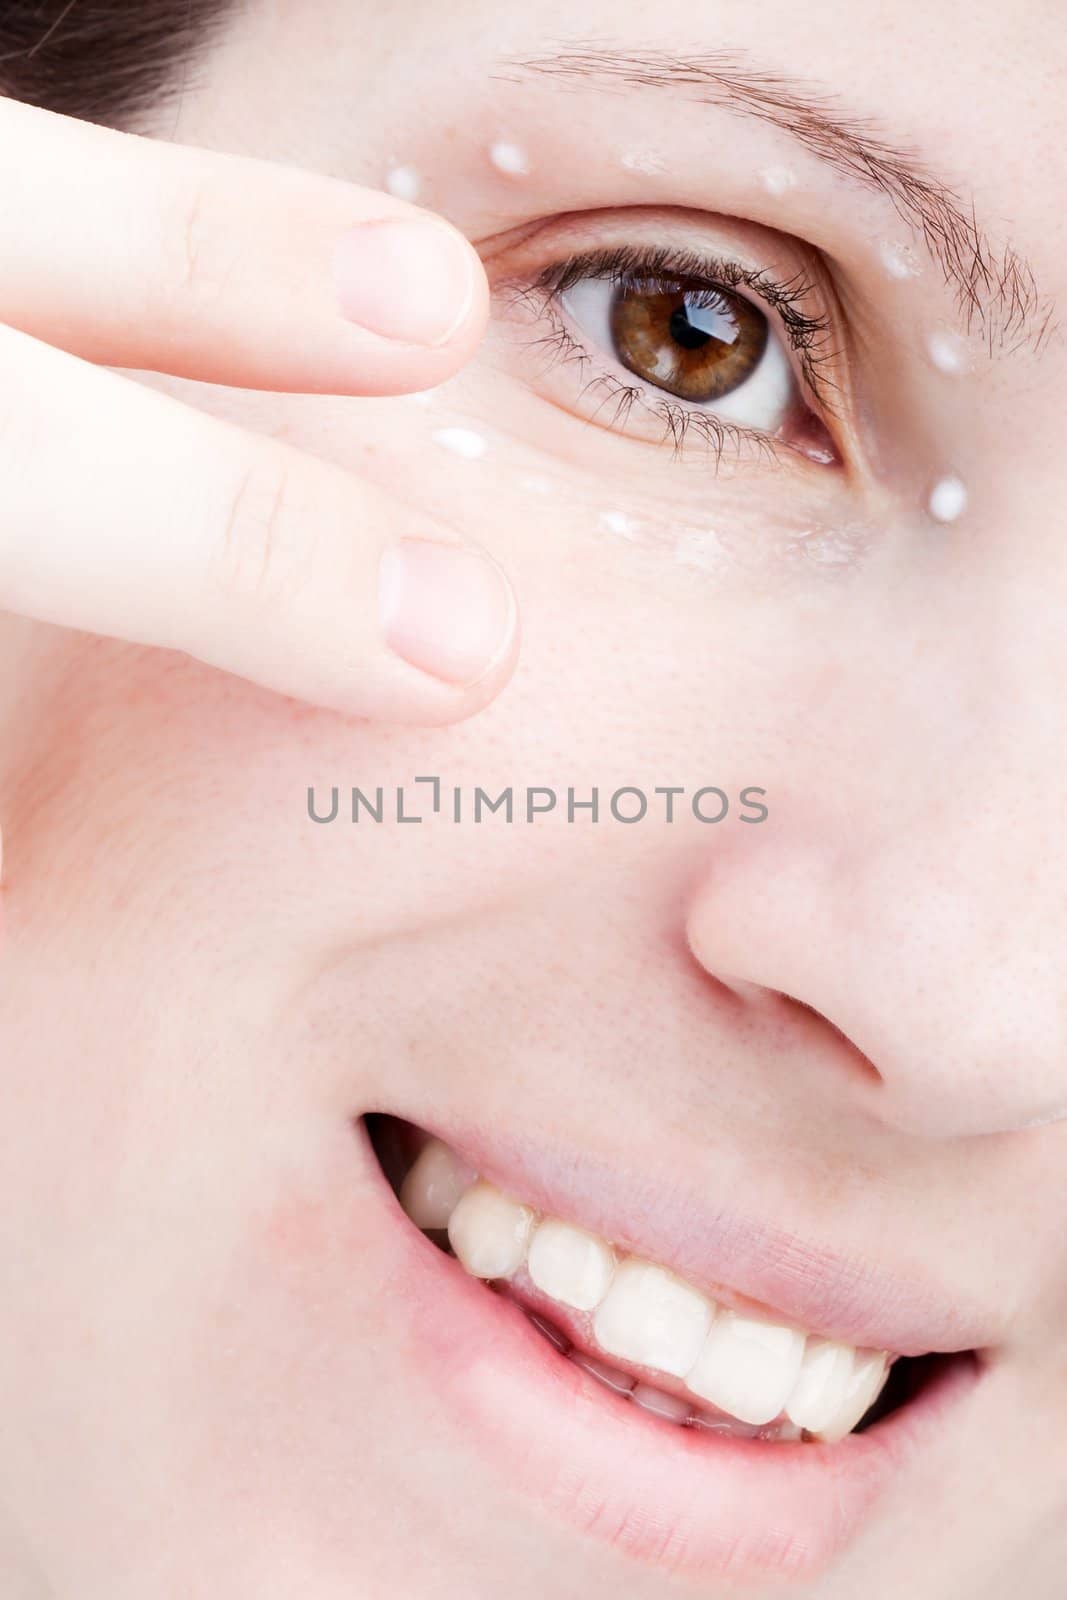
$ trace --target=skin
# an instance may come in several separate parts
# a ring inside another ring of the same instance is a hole
[[[144,372],[135,381],[346,471],[408,517],[439,518],[502,562],[520,599],[524,645],[512,682],[477,717],[429,730],[312,707],[185,655],[8,616],[0,626],[0,817],[4,830],[0,1300],[4,1307],[0,1529],[6,1595],[89,1599],[226,1594],[459,1600],[504,1571],[513,1600],[727,1593],[651,1568],[560,1526],[512,1488],[436,1400],[432,1354],[410,1328],[386,1230],[370,1227],[351,1123],[373,1108],[592,1155],[666,1194],[686,1187],[979,1311],[988,1368],[979,1387],[831,1567],[792,1586],[805,1600],[1058,1596],[1067,1546],[1067,1264],[1062,1239],[1067,1091],[1065,773],[1063,448],[1067,347],[1055,331],[1036,349],[976,335],[971,373],[946,377],[925,356],[928,331],[963,327],[957,297],[894,209],[764,124],[673,95],[493,71],[574,35],[573,7],[399,4],[373,34],[343,0],[289,8],[256,1],[148,134],[374,187],[397,160],[421,174],[422,199],[476,243],[496,292],[486,343],[430,401],[263,392]],[[699,439],[677,459],[648,418],[620,431],[593,424],[573,366],[546,367],[529,342],[551,328],[501,284],[581,250],[638,237],[750,254],[786,272],[802,241],[831,259],[848,340],[839,434],[846,470],[728,450],[716,476]],[[748,51],[871,118],[977,201],[993,239],[1026,255],[1044,298],[1065,302],[1063,28],[1054,6],[822,4],[706,7],[664,0],[653,27],[661,48]],[[760,785],[771,805],[765,826],[458,825],[313,826],[306,787],[404,785],[430,772],[462,788]],[[643,7],[593,2],[582,34],[639,49],[650,37]],[[930,486],[951,471],[967,484],[967,513],[943,527],[922,511]],[[485,460],[463,461],[432,440],[446,426],[485,434]],[[878,239],[910,244],[920,272],[897,281],[880,265]],[[501,175],[485,153],[501,137],[529,153],[528,176]],[[635,147],[663,156],[654,175],[622,166]],[[778,165],[797,181],[776,197],[758,175]],[[610,532],[604,510],[633,519],[636,538]]]

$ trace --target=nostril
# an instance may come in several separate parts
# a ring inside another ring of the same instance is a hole
[[[791,1051],[802,1052],[867,1085],[881,1085],[883,1077],[877,1066],[842,1028],[815,1005],[795,995],[748,980],[709,971],[701,965],[702,975],[715,985],[720,994],[730,997],[739,1012],[745,1013],[749,1021],[773,1034],[777,1030],[782,1045]]]
[[[875,1064],[838,1024],[807,1001],[783,993],[780,997],[789,1007],[811,1019],[822,1034],[831,1036],[837,1050],[847,1053],[848,1064],[871,1083],[882,1083],[882,1075]]]
[[[832,837],[792,836],[783,828],[776,838],[720,851],[688,898],[685,931],[690,953],[747,1023],[778,1019],[781,1045],[788,1057],[798,1042],[813,1090],[819,1068],[828,1093],[853,1097],[852,1108],[905,1136],[937,1141],[1017,1132],[1055,1124],[1067,1113],[1067,1014],[1054,947],[1037,939],[1034,912],[1023,908],[1013,917],[981,897],[988,866],[963,848],[949,862],[880,838],[864,850],[849,840],[839,851]]]

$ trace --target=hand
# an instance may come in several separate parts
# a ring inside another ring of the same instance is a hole
[[[484,270],[472,246],[443,220],[374,191],[270,163],[155,142],[0,99],[0,608],[51,623],[180,651],[284,693],[364,717],[431,724],[461,719],[490,701],[510,674],[518,641],[514,598],[500,567],[448,529],[339,468],[219,420],[103,367],[149,370],[244,388],[350,395],[392,394],[432,387],[464,365],[483,334],[489,300]]]

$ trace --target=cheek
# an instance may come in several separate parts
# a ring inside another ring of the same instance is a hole
[[[364,1388],[367,1375],[384,1364],[382,1345],[388,1334],[388,1316],[382,1293],[386,1276],[380,1248],[363,1224],[355,1133],[339,1115],[332,1126],[302,1127],[299,1139],[276,1133],[272,1155],[263,1157],[238,1216],[226,1275],[203,1310],[195,1360],[204,1372],[215,1372],[213,1411],[223,1415],[248,1407],[265,1433],[283,1427],[285,1414],[297,1414],[297,1387],[314,1413],[343,1402],[336,1397],[343,1373],[347,1390]],[[307,1111],[294,1107],[290,1125],[307,1122]],[[222,1162],[213,1180],[226,1185]],[[285,1146],[301,1144],[299,1156]],[[249,1376],[249,1363],[260,1372]]]
[[[250,1204],[215,1296],[200,1307],[188,1337],[187,1397],[196,1425],[187,1440],[183,1469],[212,1536],[228,1543],[234,1526],[254,1526],[267,1548],[303,1546],[298,1572],[366,1573],[368,1541],[384,1565],[394,1559],[392,1517],[396,1506],[417,1507],[428,1490],[443,1495],[447,1486],[433,1480],[440,1457],[411,1385],[410,1352],[391,1308],[411,1292],[379,1223],[380,1199],[367,1193],[355,1153],[355,1137],[338,1118],[333,1128],[320,1128],[311,1158],[299,1173],[263,1170],[258,1201]]]

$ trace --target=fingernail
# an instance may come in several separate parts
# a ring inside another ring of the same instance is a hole
[[[384,338],[426,346],[444,345],[468,317],[473,299],[477,264],[466,241],[446,225],[429,219],[413,218],[362,223],[348,231],[339,242],[336,257],[336,279],[343,316]]]
[[[411,538],[386,549],[380,566],[380,601],[383,630],[389,647],[414,666],[449,683],[468,685],[481,678],[506,650],[515,629],[516,611],[512,589],[500,568],[491,559],[464,547]]]

